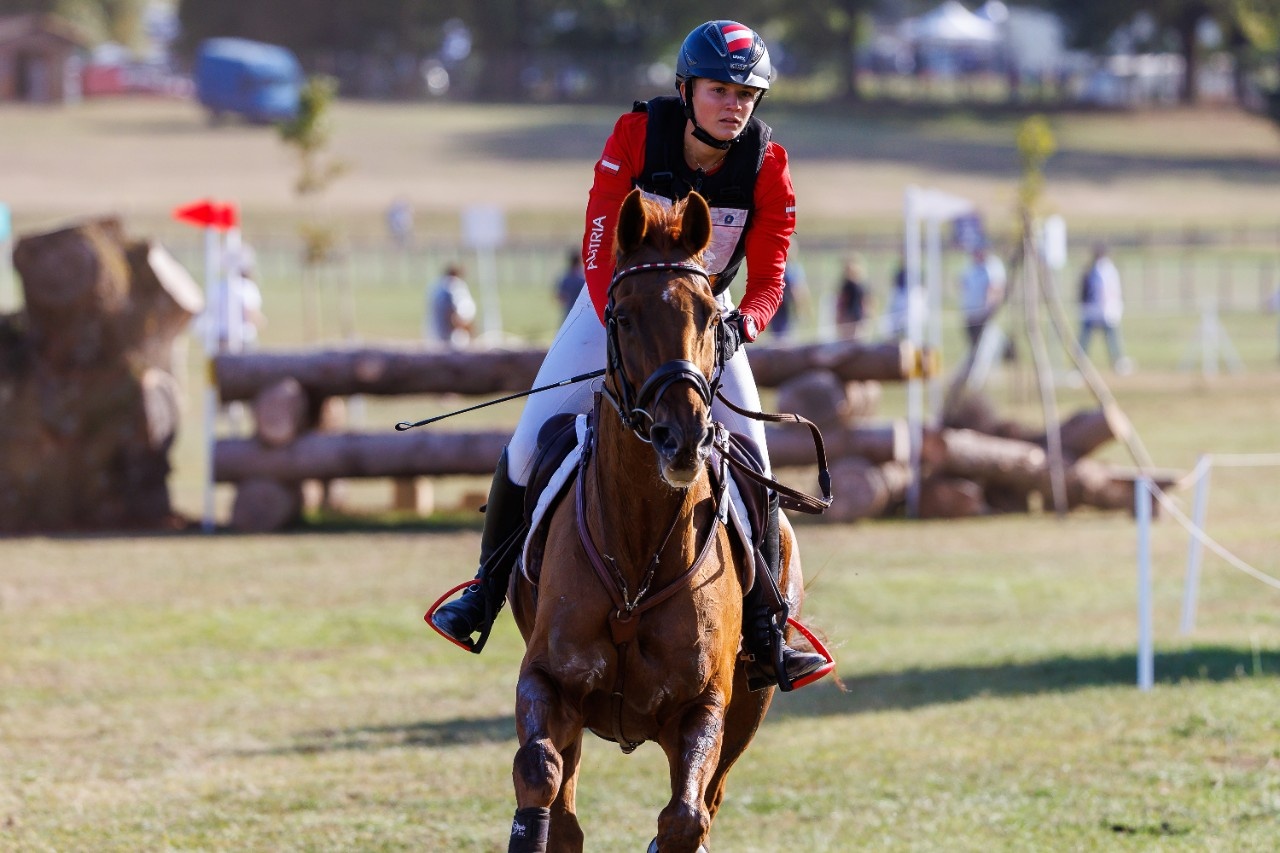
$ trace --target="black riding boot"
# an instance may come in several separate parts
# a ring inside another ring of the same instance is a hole
[[[466,589],[461,597],[438,608],[432,618],[433,624],[442,632],[475,653],[482,650],[494,621],[505,601],[510,575],[521,548],[526,530],[524,515],[525,487],[516,485],[508,478],[507,455],[505,449],[497,466],[490,490],[482,535],[479,570],[475,582]],[[473,641],[471,635],[477,631],[480,636]]]
[[[776,492],[769,494],[769,510],[760,550],[768,573],[758,571],[753,587],[743,598],[743,639],[745,648],[754,658],[754,665],[748,669],[749,688],[755,691],[776,683],[783,692],[790,691],[799,682],[807,683],[815,673],[828,665],[828,660],[821,654],[793,649],[787,645],[785,635],[789,608],[779,588],[781,573],[780,559],[779,502]]]

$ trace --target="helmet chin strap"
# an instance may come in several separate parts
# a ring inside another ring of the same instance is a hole
[[[740,138],[741,134],[729,140],[719,140],[714,137],[697,124],[696,120],[691,117],[694,127],[692,134],[694,138],[707,145],[722,150],[727,150]]]

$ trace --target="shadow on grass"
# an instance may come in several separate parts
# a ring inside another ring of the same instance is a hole
[[[863,713],[886,710],[906,710],[982,697],[1010,697],[1123,685],[1136,685],[1136,655],[1062,657],[1003,665],[904,670],[843,678],[844,692],[832,681],[825,681],[774,702],[770,712],[770,718],[822,716]],[[1259,674],[1272,679],[1280,675],[1280,651],[1261,651],[1256,658],[1251,649],[1219,646],[1207,646],[1155,656],[1155,683],[1174,684],[1184,681],[1223,682]]]
[[[483,530],[483,514],[468,508],[422,516],[407,512],[342,513],[334,511],[312,511],[300,522],[281,530],[258,533],[236,530],[224,525],[218,527],[211,533],[204,531],[200,519],[175,516],[166,526],[146,528],[65,530],[61,529],[41,529],[16,533],[0,532],[0,540],[47,539],[66,541],[92,541],[224,537],[372,534],[449,533]]]
[[[790,696],[779,696],[771,708],[770,719],[843,715],[889,710],[907,710],[983,697],[1017,697],[1098,687],[1133,685],[1136,680],[1136,661],[1132,655],[1063,657],[1024,663],[979,667],[948,667],[866,675],[843,680],[848,692],[842,692],[833,681],[825,681]],[[515,715],[493,716],[303,732],[292,745],[236,752],[240,756],[299,755],[346,751],[413,747],[434,748],[504,742],[515,739]],[[1175,684],[1183,681],[1222,682],[1249,677],[1256,671],[1268,678],[1280,677],[1280,651],[1261,652],[1257,657],[1248,649],[1214,646],[1156,656],[1156,683]]]
[[[371,751],[380,749],[414,747],[433,748],[503,742],[515,739],[515,720],[513,715],[507,715],[411,723],[400,725],[371,726],[343,729],[327,729],[301,733],[293,745],[254,750],[236,751],[237,756],[259,756],[300,755],[359,750]]]

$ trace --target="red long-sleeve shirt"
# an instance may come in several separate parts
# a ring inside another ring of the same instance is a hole
[[[758,331],[765,328],[781,303],[784,285],[783,274],[795,220],[795,198],[785,148],[770,140],[754,188],[753,208],[744,234],[747,272],[744,294],[737,304],[738,310],[754,319]],[[595,167],[594,180],[587,205],[583,250],[585,273],[590,296],[602,323],[608,287],[614,271],[614,238],[619,210],[635,179],[643,173],[648,113],[641,110],[620,116]]]

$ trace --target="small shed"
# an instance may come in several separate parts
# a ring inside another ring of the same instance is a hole
[[[0,101],[21,101],[35,103],[59,103],[78,100],[80,93],[81,54],[89,47],[89,39],[67,21],[54,15],[27,14],[0,17]]]

